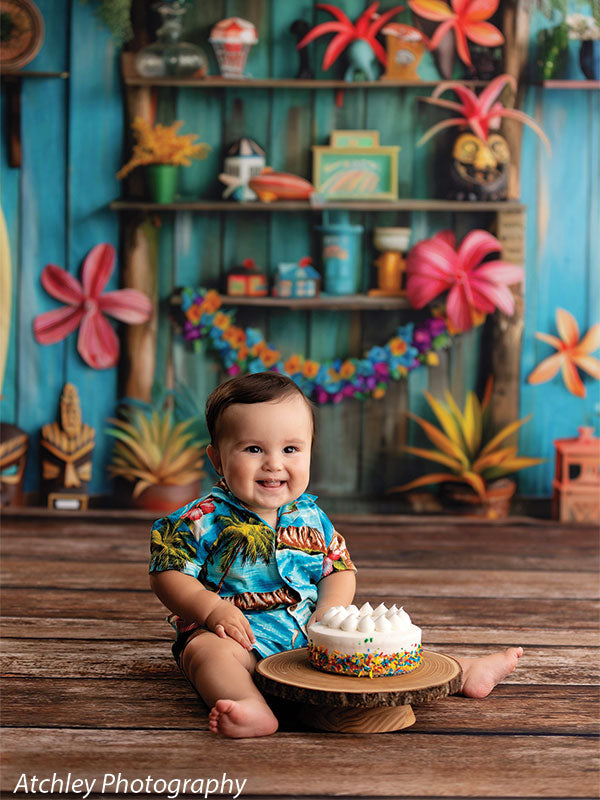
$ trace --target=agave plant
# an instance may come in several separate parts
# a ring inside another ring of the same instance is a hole
[[[449,482],[468,484],[484,501],[490,483],[525,468],[541,464],[545,459],[517,456],[518,446],[506,445],[505,440],[521,427],[530,417],[514,421],[496,433],[491,422],[490,403],[493,379],[489,378],[481,402],[474,392],[469,392],[462,412],[450,393],[446,392],[446,404],[437,400],[429,393],[425,391],[425,397],[439,424],[435,425],[410,412],[408,414],[422,429],[431,442],[435,445],[435,450],[408,446],[402,448],[407,452],[442,465],[449,471],[430,473],[419,477],[401,486],[391,488],[391,492],[404,491],[421,486]]]
[[[147,404],[128,400],[120,410],[120,417],[108,420],[113,425],[106,431],[115,438],[112,461],[108,466],[109,473],[114,477],[119,477],[136,484],[131,495],[136,499],[144,490],[153,485],[188,485],[204,476],[204,453],[207,440],[202,440],[197,429],[198,417],[189,417],[179,421],[172,402],[153,408]]]

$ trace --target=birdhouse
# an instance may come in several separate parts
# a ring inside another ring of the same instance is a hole
[[[224,173],[218,177],[227,185],[223,193],[223,199],[231,198],[238,201],[243,202],[256,200],[256,194],[248,185],[249,181],[260,174],[265,167],[266,162],[264,150],[254,141],[247,137],[242,137],[228,148],[224,161]]]
[[[556,471],[553,483],[553,517],[561,521],[569,521],[589,523],[600,523],[600,438],[594,436],[592,427],[580,427],[578,438],[556,440],[554,443],[556,451]]]
[[[276,270],[275,284],[272,291],[273,296],[289,298],[309,298],[318,296],[320,287],[320,275],[312,266],[312,258],[306,257],[294,263],[279,263]]]
[[[255,262],[252,258],[248,258],[243,261],[241,266],[235,267],[227,274],[227,294],[231,296],[240,296],[259,297],[268,295],[268,287],[267,276],[256,266]]]

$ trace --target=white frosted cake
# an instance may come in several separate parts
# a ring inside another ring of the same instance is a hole
[[[412,671],[420,665],[422,657],[421,638],[421,629],[412,624],[409,616],[402,608],[398,609],[395,604],[389,609],[382,603],[374,609],[368,602],[359,609],[354,605],[333,607],[327,610],[319,622],[311,624],[307,631],[309,660],[313,667],[323,671],[358,676],[377,677],[395,675]]]

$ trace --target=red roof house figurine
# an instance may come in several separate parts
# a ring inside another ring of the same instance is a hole
[[[277,265],[275,283],[272,290],[272,296],[290,298],[310,298],[318,296],[320,288],[320,275],[312,266],[312,258],[303,256],[298,262],[290,263],[281,263]]]
[[[589,523],[600,523],[600,438],[594,436],[592,427],[579,427],[577,438],[555,440],[556,458],[556,471],[553,483],[553,516],[556,520]]]
[[[241,266],[234,267],[227,275],[227,294],[230,296],[239,296],[260,297],[268,295],[268,285],[266,275],[256,266],[255,262],[252,258],[248,258],[243,261]]]

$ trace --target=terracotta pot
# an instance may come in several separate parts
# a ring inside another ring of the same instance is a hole
[[[484,502],[470,487],[459,484],[445,483],[440,488],[440,495],[445,506],[455,514],[474,516],[489,519],[501,519],[508,516],[511,501],[516,489],[516,482],[506,478],[502,478],[489,484]]]
[[[201,493],[201,482],[197,481],[190,484],[184,485],[153,485],[144,490],[138,497],[134,498],[129,494],[129,504],[137,508],[141,509],[164,512],[171,512],[181,507],[199,497]]]

